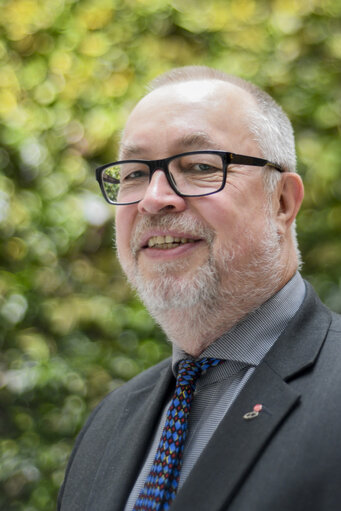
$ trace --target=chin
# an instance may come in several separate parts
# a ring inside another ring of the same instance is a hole
[[[147,308],[154,317],[175,308],[175,310],[194,307],[199,304],[208,303],[212,304],[216,298],[220,280],[215,268],[207,261],[205,264],[199,267],[194,271],[183,271],[183,265],[160,265],[155,273],[151,276],[147,276],[141,271],[136,271],[131,282]],[[178,273],[181,267],[181,274]]]

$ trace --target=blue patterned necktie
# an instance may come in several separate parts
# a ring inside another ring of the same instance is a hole
[[[205,358],[198,361],[187,359],[180,361],[178,371],[175,391],[167,413],[166,420],[153,464],[145,483],[134,506],[133,511],[144,511],[148,510],[161,511],[168,510],[176,494],[179,482],[182,457],[188,426],[188,418],[197,380],[202,371],[219,364],[222,360],[213,358]]]

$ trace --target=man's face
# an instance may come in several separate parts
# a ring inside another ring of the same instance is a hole
[[[214,195],[194,198],[183,198],[176,195],[170,187],[162,170],[155,172],[144,199],[137,204],[117,207],[116,220],[116,241],[120,262],[129,279],[138,289],[148,307],[148,299],[154,304],[154,308],[185,307],[207,295],[207,287],[212,287],[210,292],[212,296],[225,289],[235,293],[239,282],[242,293],[241,275],[246,275],[249,269],[262,263],[268,249],[269,219],[266,212],[267,197],[263,187],[262,169],[255,167],[230,167],[225,188]],[[263,156],[248,132],[246,122],[246,114],[249,109],[257,107],[249,94],[235,86],[217,81],[200,80],[161,87],[144,98],[137,106],[128,120],[122,141],[121,159],[159,159],[187,151],[211,149],[227,151],[257,157]],[[276,232],[272,232],[271,243],[277,244]],[[253,278],[263,279],[256,269]]]

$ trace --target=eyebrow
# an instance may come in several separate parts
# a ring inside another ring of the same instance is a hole
[[[181,139],[180,144],[185,147],[188,148],[192,148],[200,146],[208,146],[204,148],[206,149],[211,148],[218,148],[218,145],[216,143],[207,133],[203,132],[197,132],[187,135]]]
[[[206,132],[199,132],[191,133],[175,141],[175,145],[187,149],[196,149],[200,148],[207,149],[220,149],[220,147]],[[145,152],[145,148],[136,144],[122,143],[119,151],[120,158],[126,159],[140,156]]]

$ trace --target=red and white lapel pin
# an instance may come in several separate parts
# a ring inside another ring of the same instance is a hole
[[[254,419],[254,418],[258,417],[258,416],[263,409],[263,405],[261,404],[256,404],[255,406],[254,404],[253,410],[244,414],[243,419],[248,420]]]

